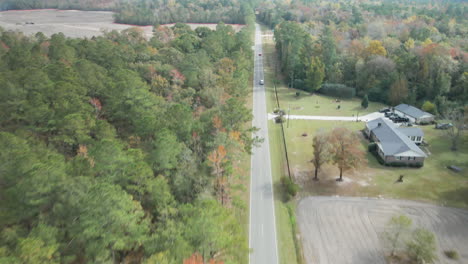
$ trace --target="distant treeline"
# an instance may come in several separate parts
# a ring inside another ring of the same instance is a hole
[[[204,23],[215,23],[222,22],[226,23],[245,24],[245,17],[253,12],[253,5],[258,1],[254,0],[226,0],[222,1],[216,0],[205,0],[203,1],[193,0],[91,0],[6,0],[6,3],[0,3],[0,10],[27,9],[39,9],[48,8],[67,9],[90,10],[106,10],[115,12],[115,22],[119,23],[141,25],[155,25],[181,22]]]
[[[231,23],[242,24],[246,23],[245,18],[252,10],[251,1],[247,0],[242,1],[230,0],[221,1],[217,0],[207,0],[203,1],[195,0],[137,0],[127,3],[122,3],[115,15],[115,21],[118,23],[124,23],[140,25],[152,25],[182,22],[205,23],[217,23],[221,21],[225,23]]]
[[[369,100],[392,104],[407,103],[421,105],[428,100],[438,106],[434,112],[442,112],[451,103],[465,104],[468,100],[468,20],[466,16],[468,4],[445,1],[402,1],[390,0],[381,2],[373,1],[358,2],[340,1],[294,1],[289,4],[279,1],[262,3],[257,8],[259,20],[275,28],[274,33],[282,70],[290,85],[296,88],[312,91],[321,89],[323,83],[344,85],[346,86],[333,85],[334,89],[354,88],[358,96],[368,95]]]

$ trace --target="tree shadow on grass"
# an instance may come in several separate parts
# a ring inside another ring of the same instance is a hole
[[[441,200],[447,201],[448,205],[456,205],[461,206],[467,208],[468,206],[468,187],[464,185],[464,187],[459,188],[444,192],[440,194]]]

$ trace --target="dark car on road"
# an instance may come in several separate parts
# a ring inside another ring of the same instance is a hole
[[[378,111],[381,113],[387,113],[391,112],[391,109],[389,108],[383,108]]]

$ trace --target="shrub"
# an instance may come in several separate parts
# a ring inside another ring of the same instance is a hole
[[[378,161],[381,165],[386,165],[385,160],[375,151],[373,152],[372,152]]]
[[[403,167],[408,166],[404,163],[398,162],[393,162],[386,164],[392,167]]]
[[[458,260],[459,258],[458,252],[454,250],[446,250],[448,251],[444,251],[444,253],[449,259]]]
[[[285,114],[284,110],[277,108],[276,107],[273,111],[273,113],[280,115],[285,115]]]
[[[319,92],[325,95],[333,96],[337,97],[346,98],[350,98],[354,97],[356,93],[355,88],[352,88],[342,84],[323,84]]]
[[[419,162],[415,163],[411,163],[407,166],[415,168],[419,168],[423,167],[423,163]]]
[[[421,108],[424,111],[428,112],[432,114],[435,114],[436,112],[436,107],[434,103],[433,105],[433,103],[429,101],[425,101]]]
[[[408,255],[413,262],[411,263],[433,263],[437,258],[436,249],[437,251],[435,235],[431,232],[425,229],[418,228],[413,231],[411,239],[407,243],[407,251]]]
[[[304,90],[306,90],[306,86],[304,80],[300,79],[295,79],[294,82],[294,86],[293,88]]]
[[[377,144],[373,142],[372,142],[368,144],[368,151],[371,152],[376,152],[377,150]]]
[[[280,116],[275,117],[275,122],[278,123],[282,123],[286,121],[284,119],[283,116],[280,115]]]
[[[295,96],[296,94],[296,97],[298,97],[300,96],[300,92],[296,92]]]
[[[288,177],[283,177],[281,178],[281,182],[286,198],[286,200],[288,200],[295,196],[297,194],[299,187],[296,183],[295,183]]]

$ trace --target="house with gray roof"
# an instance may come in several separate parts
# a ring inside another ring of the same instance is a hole
[[[422,143],[424,138],[424,133],[421,128],[417,127],[397,127],[398,130],[409,138],[415,143],[418,145]]]
[[[422,142],[423,135],[422,130],[410,128],[398,128],[390,121],[384,118],[379,118],[366,123],[366,127],[365,132],[371,141],[375,142],[377,146],[377,153],[383,160],[385,164],[393,164],[397,163],[407,165],[423,165],[424,161],[427,156],[416,144],[415,141],[411,141],[413,136],[415,140],[419,136]]]
[[[393,108],[394,112],[399,115],[403,117],[407,117],[411,123],[422,124],[428,124],[433,122],[434,120],[434,115],[431,114],[421,110],[413,106],[406,104],[401,104]]]

